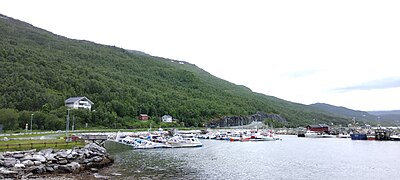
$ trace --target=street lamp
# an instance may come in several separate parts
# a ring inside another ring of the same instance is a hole
[[[32,127],[33,123],[32,125],[33,117],[34,114],[32,112],[30,120],[31,127],[30,125],[30,131],[32,134]]]

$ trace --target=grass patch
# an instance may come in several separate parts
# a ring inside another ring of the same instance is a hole
[[[56,134],[58,133],[48,133],[44,134],[24,134],[18,135],[4,136],[0,136],[0,138],[6,137],[9,138],[22,138],[37,137],[45,136],[49,135]],[[64,135],[66,134],[60,134],[60,136]]]
[[[1,152],[8,151],[20,151],[25,150],[36,149],[38,150],[50,148],[59,149],[70,149],[74,147],[81,147],[85,146],[85,142],[83,141],[68,142],[68,143],[63,139],[53,139],[49,140],[16,140],[4,141],[0,141],[0,150]]]

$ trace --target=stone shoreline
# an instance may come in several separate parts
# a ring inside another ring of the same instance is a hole
[[[82,148],[66,149],[46,149],[38,151],[34,150],[6,152],[0,153],[0,179],[9,178],[19,179],[34,178],[39,178],[44,175],[59,174],[71,173],[76,174],[80,173],[86,170],[97,171],[97,169],[113,163],[113,159],[109,155],[106,150],[106,149],[94,143],[91,143]]]

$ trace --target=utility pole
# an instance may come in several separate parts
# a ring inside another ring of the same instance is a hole
[[[72,132],[74,132],[75,124],[75,116],[73,116],[73,121],[72,128]]]
[[[32,135],[32,127],[33,123],[32,125],[33,117],[34,114],[32,112],[30,120],[31,127],[30,125],[30,131]]]
[[[70,109],[67,109],[67,113],[66,126],[66,141],[69,141],[69,137],[68,132],[69,134],[68,130],[69,132],[69,115]]]

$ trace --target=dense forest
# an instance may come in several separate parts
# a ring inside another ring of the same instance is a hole
[[[304,125],[308,123],[327,123],[344,124],[348,123],[349,119],[320,111],[308,106],[285,101],[277,98],[253,92],[248,88],[225,81],[212,75],[190,63],[147,55],[143,53],[81,40],[75,40],[60,36],[6,16],[0,15],[0,124],[4,124],[4,130],[25,129],[25,125],[32,117],[34,129],[46,129],[53,130],[65,128],[66,110],[64,102],[68,97],[85,96],[95,103],[91,111],[79,109],[71,112],[76,123],[76,128],[93,127],[120,128],[132,128],[149,125],[137,122],[137,116],[142,113],[150,115],[153,123],[159,124],[160,117],[165,114],[173,116],[176,121],[173,126],[203,126],[211,120],[230,115],[243,116],[253,114],[258,111],[268,113],[277,114],[287,119],[286,126],[292,127]]]

